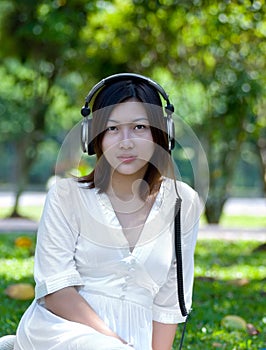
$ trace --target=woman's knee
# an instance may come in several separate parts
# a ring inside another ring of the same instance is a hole
[[[68,349],[69,350],[96,350],[94,349],[101,350],[134,350],[134,348],[133,347],[122,343],[120,340],[113,337],[102,335],[104,334],[90,334],[88,335],[82,336],[72,340],[69,344]]]

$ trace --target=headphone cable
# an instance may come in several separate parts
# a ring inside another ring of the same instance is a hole
[[[175,186],[175,190],[177,195],[175,206],[175,218],[174,222],[175,228],[175,248],[176,262],[177,284],[177,291],[179,304],[182,316],[186,316],[185,322],[183,328],[179,348],[181,350],[183,345],[186,328],[190,313],[187,312],[185,304],[184,295],[183,271],[182,256],[181,233],[181,203],[182,201],[179,195],[177,190],[176,181],[174,181]]]

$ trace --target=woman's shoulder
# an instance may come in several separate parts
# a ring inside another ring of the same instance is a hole
[[[71,178],[57,178],[51,186],[48,191],[48,196],[60,196],[60,197],[64,196],[74,195],[80,192],[80,189],[85,189],[90,192],[90,183],[83,183],[79,182],[76,178],[69,177]]]
[[[193,209],[200,213],[203,211],[204,205],[204,204],[200,198],[200,197],[196,190],[194,189],[188,184],[184,182],[179,180],[175,180],[167,178],[165,181],[165,185],[167,189],[165,193],[166,193],[165,199],[171,203],[175,202],[177,198],[181,199],[182,206],[185,210],[186,211]]]
[[[182,200],[186,200],[193,201],[198,195],[196,191],[188,184],[182,181],[174,179],[168,178],[164,178],[164,182],[167,189],[169,193],[176,197],[180,197]]]
[[[168,203],[173,203],[177,198],[181,198],[181,218],[183,223],[182,226],[183,233],[190,232],[191,228],[199,221],[200,216],[202,213],[204,208],[204,204],[201,200],[197,192],[188,184],[182,181],[169,179],[167,181],[169,197],[168,198]]]

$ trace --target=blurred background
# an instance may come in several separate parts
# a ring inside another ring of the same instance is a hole
[[[95,83],[109,75],[122,72],[134,72],[151,77],[164,87],[175,107],[175,112],[194,130],[207,156],[210,175],[209,192],[204,219],[209,223],[219,223],[227,198],[264,198],[266,190],[266,59],[266,7],[264,1],[192,1],[158,0],[154,1],[136,0],[111,1],[59,0],[47,1],[15,0],[9,1],[1,0],[0,5],[0,163],[0,192],[14,193],[14,198],[7,213],[3,208],[6,197],[2,196],[1,215],[16,217],[22,215],[19,205],[20,196],[27,191],[45,192],[55,173],[55,165],[60,147],[68,131],[81,120],[80,109],[88,92]],[[183,179],[193,185],[189,163],[197,156],[188,146],[185,153],[192,159],[184,158],[184,150],[177,148],[173,153]],[[90,161],[80,165],[80,173],[87,172],[91,166]]]
[[[151,77],[164,87],[175,107],[175,117],[177,146],[172,153],[183,180],[195,187],[194,164],[199,179],[210,187],[203,218],[195,255],[195,283],[194,310],[186,337],[186,349],[265,349],[265,312],[266,156],[266,0],[112,0],[0,0],[0,257],[0,335],[14,334],[21,316],[32,300],[33,294],[21,292],[15,296],[11,293],[24,286],[33,291],[33,269],[36,232],[46,193],[55,178],[55,173],[70,167],[67,157],[57,161],[61,146],[69,132],[81,120],[80,109],[88,92],[100,79],[116,73],[133,72]],[[204,161],[197,149],[188,142],[178,146],[180,140],[179,117],[192,128],[205,152],[208,161],[209,175],[197,171]],[[93,157],[83,157],[75,170],[79,175],[88,172],[94,163]],[[173,349],[177,349],[181,335],[179,327]],[[231,323],[223,322],[231,314]]]

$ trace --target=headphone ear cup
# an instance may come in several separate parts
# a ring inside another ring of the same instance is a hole
[[[91,135],[91,133],[92,119],[90,119],[86,117],[85,116],[81,124],[81,146],[82,150],[84,153],[88,153],[88,155],[94,155],[95,153],[93,145],[93,141]]]
[[[87,153],[88,147],[88,118],[84,117],[81,123],[80,139],[81,137],[81,147],[83,152],[86,153]]]
[[[175,146],[175,127],[174,122],[171,116],[168,115],[166,118],[167,128],[168,139],[169,147],[169,151],[173,150]]]

